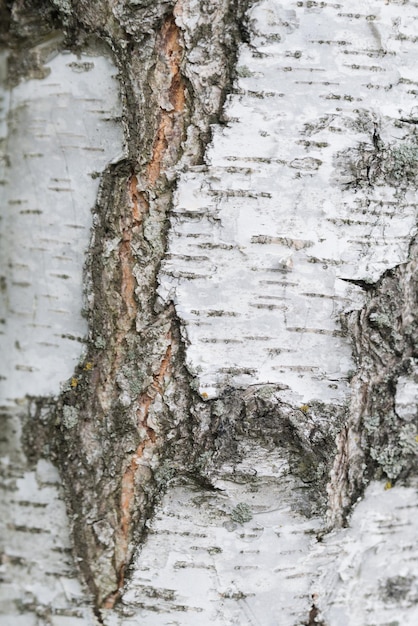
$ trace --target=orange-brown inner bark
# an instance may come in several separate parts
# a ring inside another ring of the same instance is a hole
[[[116,564],[118,575],[117,590],[106,598],[103,604],[103,608],[112,608],[120,597],[120,592],[125,580],[125,572],[131,555],[129,546],[132,535],[133,514],[138,488],[137,474],[146,449],[158,447],[158,438],[156,432],[148,423],[149,412],[156,397],[164,393],[163,386],[164,380],[170,376],[172,352],[172,338],[170,332],[167,337],[168,346],[159,368],[147,390],[139,396],[137,409],[138,429],[145,437],[138,446],[122,476],[120,505],[119,528],[116,534],[116,555],[120,555]],[[183,115],[185,108],[185,86],[180,70],[182,50],[180,33],[173,16],[169,16],[166,20],[157,39],[157,52],[168,70],[170,78],[167,88],[168,99],[172,107],[170,111],[160,108],[158,125],[154,139],[151,158],[146,169],[147,190],[152,190],[163,173],[165,167],[173,166],[183,133]],[[135,297],[136,282],[133,273],[134,260],[131,244],[133,235],[150,209],[145,192],[138,192],[138,178],[133,174],[128,182],[128,196],[132,212],[122,225],[123,237],[119,249],[119,255],[121,271],[121,294],[124,305],[124,311],[119,321],[119,330],[115,345],[120,347],[136,316],[137,304]],[[119,366],[123,350],[117,349],[112,369],[114,373]]]

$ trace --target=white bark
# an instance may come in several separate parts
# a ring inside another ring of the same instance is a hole
[[[239,48],[236,79],[201,165],[196,165],[197,136],[204,133],[221,94],[212,76],[222,74],[222,61],[193,39],[198,27],[209,23],[200,2],[185,0],[175,3],[173,21],[163,25],[158,60],[132,63],[127,73],[146,69],[162,122],[155,135],[151,157],[137,156],[137,171],[125,175],[135,221],[120,215],[119,179],[115,178],[112,199],[95,212],[92,246],[104,251],[104,267],[120,259],[122,284],[114,361],[88,360],[95,351],[111,350],[99,328],[87,328],[82,317],[83,270],[98,183],[95,173],[129,156],[132,128],[127,118],[124,148],[115,67],[108,57],[65,52],[42,64],[49,74],[7,90],[0,120],[6,160],[0,257],[4,268],[0,376],[3,429],[1,528],[4,578],[0,609],[4,626],[84,626],[101,622],[108,626],[229,625],[413,626],[418,620],[417,481],[404,467],[417,451],[417,368],[413,353],[392,389],[391,406],[400,424],[393,426],[398,448],[383,459],[381,446],[367,451],[363,433],[371,436],[388,425],[365,411],[361,384],[367,375],[367,353],[355,360],[342,316],[369,308],[389,269],[402,268],[401,284],[413,285],[416,220],[416,39],[414,31],[418,10],[414,2],[369,0],[339,3],[259,1],[248,12],[250,39]],[[87,411],[86,427],[75,393],[87,394],[90,371],[101,368],[109,376],[98,394],[111,446],[118,447],[109,417],[118,406],[146,417],[137,424],[141,444],[130,438],[122,453],[121,514],[101,482],[105,470],[81,493],[84,465],[73,454],[72,432],[85,439],[87,462],[98,467],[103,433]],[[69,460],[59,459],[61,478],[48,456],[52,442],[40,441],[35,463],[21,436],[22,423],[48,423],[54,401]],[[187,370],[200,398],[188,404],[175,390],[184,383],[183,370],[166,355],[182,354],[168,314],[172,301],[181,324]],[[369,481],[345,528],[330,528],[330,520],[340,520],[353,495],[349,482],[361,483],[370,454],[387,478]],[[142,516],[151,474],[168,487],[148,520],[123,505],[132,489]],[[118,3],[112,14],[119,25],[138,38],[142,28],[129,12],[142,3]],[[177,181],[165,251],[161,229],[171,181]],[[124,117],[134,101],[148,106],[139,71],[130,101],[123,90]],[[103,206],[113,209],[122,233],[102,234]],[[209,6],[216,41],[222,31],[226,2]],[[86,555],[77,544],[72,558],[70,529],[85,526]],[[95,597],[96,608],[75,565],[84,559]],[[176,82],[179,33],[185,58],[181,71],[189,86]],[[328,479],[329,515],[315,500]],[[85,284],[91,309],[99,307],[99,289]],[[150,288],[158,291],[155,318],[146,311]],[[187,132],[181,131],[185,92],[190,99]],[[149,205],[142,216],[144,240],[137,237],[141,201]],[[192,431],[197,460],[189,458],[187,432]],[[163,454],[170,439],[186,452]],[[42,403],[30,403],[26,396],[58,396]],[[167,407],[176,426],[164,431]],[[76,9],[56,0],[63,16]],[[158,273],[158,287],[152,280],[154,258]],[[95,341],[83,355],[79,343]],[[148,529],[145,539],[129,526]],[[65,513],[62,479],[70,506]],[[135,288],[131,289],[125,275],[135,276]],[[129,359],[118,345],[129,344]],[[336,449],[327,448],[339,432]],[[365,330],[356,348],[370,337]],[[163,130],[169,147],[161,149]],[[97,538],[96,558],[90,537]],[[392,485],[398,475],[409,480]],[[143,240],[154,252],[144,253]]]
[[[173,298],[188,335],[188,365],[197,373],[202,392],[211,397],[228,384],[245,387],[252,384],[276,383],[283,386],[282,398],[297,405],[315,400],[343,404],[349,393],[346,376],[354,368],[349,340],[342,336],[339,314],[363,306],[363,289],[345,279],[374,282],[387,270],[407,260],[410,241],[416,230],[415,189],[409,190],[402,199],[390,183],[373,190],[346,187],[353,177],[341,155],[364,143],[369,148],[375,124],[381,126],[381,141],[400,144],[408,133],[398,118],[410,118],[417,100],[409,81],[416,57],[408,40],[399,42],[399,32],[408,28],[416,16],[415,6],[405,6],[398,20],[398,10],[390,3],[368,2],[349,15],[340,4],[321,6],[317,3],[294,5],[266,1],[258,3],[249,16],[254,34],[251,44],[242,46],[238,61],[238,79],[225,107],[226,127],[215,129],[203,170],[187,172],[180,180],[171,221],[169,256],[161,275],[161,293]]]
[[[1,228],[1,262],[5,291],[3,300],[5,324],[1,337],[0,392],[1,403],[10,406],[26,396],[59,394],[60,384],[68,380],[81,356],[81,349],[87,333],[87,323],[81,316],[83,292],[82,288],[84,257],[90,239],[91,213],[99,186],[99,175],[110,160],[120,158],[122,150],[122,135],[119,118],[121,114],[115,68],[109,58],[61,53],[45,64],[46,78],[25,81],[6,93],[4,116],[7,133],[5,139],[7,164],[1,176],[5,179]]]

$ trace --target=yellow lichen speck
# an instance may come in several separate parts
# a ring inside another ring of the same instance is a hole
[[[93,367],[93,363],[92,362],[88,362],[85,364],[84,371],[91,371]]]
[[[208,394],[206,392],[202,392],[201,395],[201,396],[203,399],[207,399],[208,398]]]
[[[299,410],[306,414],[307,413],[308,413],[310,407],[308,406],[310,405],[304,404],[299,407]]]
[[[78,379],[74,377],[72,377],[71,382],[71,384],[70,382],[72,388],[76,388],[78,384]]]
[[[385,484],[384,490],[388,490],[392,488],[392,484],[391,481],[387,481]]]

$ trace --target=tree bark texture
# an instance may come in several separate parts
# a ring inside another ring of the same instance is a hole
[[[408,0],[285,3],[274,0],[18,0],[1,2],[3,96],[0,125],[3,152],[1,234],[1,342],[3,595],[1,609],[6,625],[205,625],[410,625],[417,623],[418,575],[416,540],[418,419],[416,184],[418,179],[417,36],[418,5]]]

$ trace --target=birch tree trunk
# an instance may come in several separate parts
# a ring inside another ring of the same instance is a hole
[[[0,2],[2,91],[0,133],[2,146],[0,388],[1,420],[1,620],[5,626],[163,625],[404,626],[418,621],[417,483],[418,409],[416,186],[418,179],[417,36],[418,4],[408,0],[374,0],[331,2],[259,0],[4,0]]]

